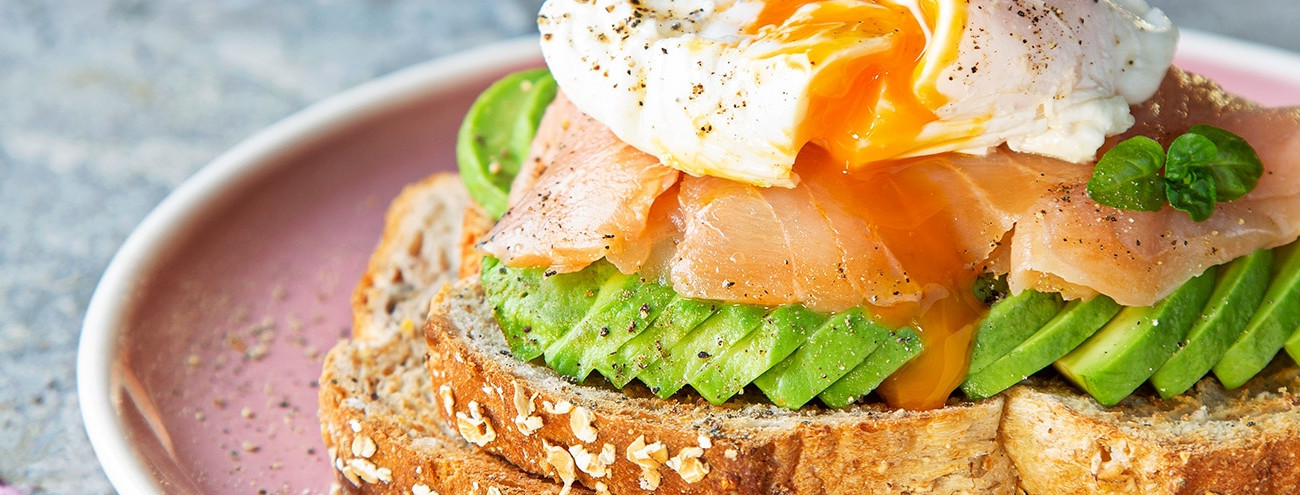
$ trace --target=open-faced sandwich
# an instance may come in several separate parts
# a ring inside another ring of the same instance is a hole
[[[512,74],[484,92],[466,119],[459,141],[460,180],[440,176],[408,189],[391,209],[385,236],[354,299],[357,338],[331,352],[322,381],[322,428],[344,490],[380,493],[534,493],[545,490],[613,493],[1292,493],[1300,491],[1299,369],[1288,355],[1300,351],[1300,132],[1300,109],[1263,109],[1171,65],[1178,32],[1161,12],[1138,0],[787,0],[547,0],[538,19],[547,68]]]

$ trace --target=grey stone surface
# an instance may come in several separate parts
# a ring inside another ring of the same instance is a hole
[[[341,90],[408,65],[474,45],[531,32],[539,0],[300,0],[273,2],[246,0],[0,0],[0,481],[0,494],[15,488],[24,493],[112,493],[112,489],[95,461],[80,420],[74,381],[75,352],[81,322],[91,291],[112,254],[133,228],[163,196],[218,154],[276,120]],[[1300,50],[1300,8],[1291,0],[1154,0],[1183,25]]]
[[[503,38],[535,33],[535,14],[541,0],[426,0],[314,1],[0,0],[0,480],[25,493],[111,493],[82,428],[75,392],[75,352],[85,305],[108,260],[137,223],[172,189],[224,150],[292,112],[361,82],[437,56]]]
[[[1300,4],[1294,0],[1148,0],[1148,4],[1162,9],[1180,26],[1242,39],[1300,52]]]

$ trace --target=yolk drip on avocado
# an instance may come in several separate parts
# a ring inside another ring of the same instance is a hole
[[[812,64],[832,60],[814,82],[806,116],[797,133],[815,146],[806,146],[796,162],[796,170],[844,171],[858,204],[853,208],[877,230],[913,282],[924,288],[925,297],[917,303],[877,309],[877,317],[896,326],[913,325],[920,331],[926,350],[883,384],[878,391],[893,406],[914,409],[940,407],[965,376],[973,330],[985,310],[969,290],[977,275],[974,262],[958,252],[951,208],[939,186],[900,162],[885,160],[917,149],[923,126],[938,119],[934,110],[946,103],[933,84],[935,71],[955,59],[959,34],[964,28],[964,7],[949,0],[922,0],[916,3],[919,13],[889,0],[853,1],[769,0],[749,30],[782,40],[792,50],[804,50]],[[878,43],[880,48],[857,59],[832,58],[850,43]]]
[[[971,291],[983,260],[961,250],[955,223],[955,209],[965,207],[945,194],[944,184],[935,180],[924,166],[910,166],[919,160],[896,161],[858,172],[843,171],[831,155],[817,146],[806,146],[796,161],[796,172],[833,189],[831,197],[842,198],[840,205],[866,221],[898,261],[911,283],[923,288],[923,296],[919,302],[872,308],[876,317],[891,327],[913,326],[918,329],[925,347],[922,353],[892,376],[877,391],[893,406],[911,409],[927,409],[941,406],[965,377],[973,331],[987,310]],[[942,155],[922,160],[943,160]]]
[[[890,0],[817,1],[813,0],[768,0],[758,18],[749,26],[749,33],[780,42],[786,51],[806,53],[810,64],[829,63],[812,83],[806,115],[797,132],[800,140],[820,145],[846,170],[864,169],[884,159],[906,155],[925,146],[917,139],[926,125],[938,119],[934,110],[946,103],[934,84],[936,68],[945,66],[956,57],[958,33],[964,28],[964,6],[954,6],[953,0],[922,0],[916,3],[919,13]],[[870,44],[876,48],[857,58],[835,57],[851,45]]]

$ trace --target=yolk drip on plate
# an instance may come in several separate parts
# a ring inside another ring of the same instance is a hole
[[[844,169],[859,170],[887,158],[901,156],[927,145],[917,140],[924,126],[939,119],[934,111],[947,102],[936,87],[934,74],[957,58],[957,43],[964,28],[964,6],[955,6],[951,0],[923,0],[910,7],[893,2],[828,2],[809,0],[774,0],[766,2],[762,12],[747,30],[763,39],[780,42],[791,50],[803,50],[813,66],[830,59],[832,66],[824,67],[812,83],[806,115],[797,132],[800,142],[812,142],[824,148]],[[849,44],[865,40],[880,43],[881,48],[856,58],[835,57]]]
[[[911,409],[926,409],[942,406],[949,395],[964,380],[974,329],[987,310],[971,290],[982,263],[961,250],[954,219],[961,217],[953,211],[963,206],[948,199],[944,186],[925,173],[922,168],[909,166],[910,160],[884,162],[868,170],[845,172],[829,153],[817,146],[806,146],[796,161],[796,170],[836,189],[834,196],[842,199],[841,205],[866,221],[894,255],[911,282],[923,288],[923,296],[918,302],[873,308],[873,313],[884,323],[892,327],[912,326],[918,329],[924,343],[924,351],[887,380],[877,391],[890,405]]]

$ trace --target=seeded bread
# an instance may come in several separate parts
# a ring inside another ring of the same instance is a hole
[[[320,415],[322,434],[333,464],[337,485],[344,493],[403,494],[534,494],[559,492],[562,486],[525,473],[501,459],[471,447],[456,435],[449,435],[439,427],[444,423],[433,416],[436,404],[423,362],[426,348],[421,331],[430,299],[455,276],[461,254],[461,219],[469,198],[456,176],[438,175],[406,188],[390,208],[381,242],[352,298],[355,324],[353,338],[339,343],[326,357],[320,382]]]

